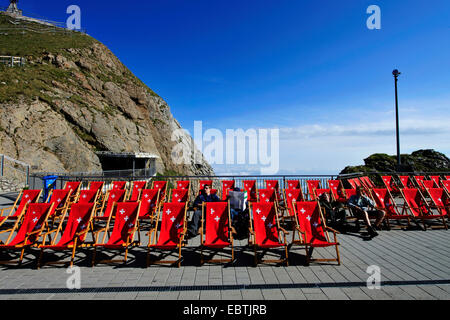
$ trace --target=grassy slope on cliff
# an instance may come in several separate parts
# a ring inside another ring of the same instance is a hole
[[[68,60],[76,61],[76,54],[70,49],[81,49],[88,48],[98,41],[88,35],[78,32],[72,32],[59,28],[55,28],[30,22],[20,22],[19,26],[11,23],[15,19],[0,13],[0,28],[8,28],[7,35],[0,36],[0,55],[25,57],[29,61],[24,68],[10,68],[0,65],[0,81],[6,83],[0,86],[0,102],[16,102],[21,96],[29,101],[39,98],[49,103],[49,97],[42,94],[43,91],[50,91],[52,86],[51,80],[55,80],[61,83],[67,83],[72,76],[71,71],[58,68],[51,64],[44,65],[40,64],[34,64],[33,60],[39,59],[49,53],[55,56],[62,54]],[[111,81],[120,84],[123,80],[99,65],[97,76],[104,82]],[[126,77],[137,85],[145,87],[152,95],[158,96],[127,69]],[[25,31],[25,27],[40,32]]]

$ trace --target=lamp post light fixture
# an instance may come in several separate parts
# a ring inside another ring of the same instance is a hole
[[[399,120],[398,101],[398,77],[401,73],[400,74],[399,70],[395,69],[392,73],[395,79],[395,97],[396,117],[396,127],[397,147],[397,165],[399,170],[401,165],[400,147],[400,143],[399,124]]]

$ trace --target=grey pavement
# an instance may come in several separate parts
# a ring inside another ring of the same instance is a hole
[[[236,261],[234,265],[200,265],[199,238],[193,239],[183,251],[184,260],[181,268],[155,265],[145,268],[147,236],[142,232],[142,246],[131,250],[128,264],[90,266],[92,249],[81,250],[76,263],[80,268],[81,290],[68,290],[66,284],[69,277],[65,266],[48,266],[36,271],[35,262],[38,251],[28,252],[23,266],[0,266],[0,300],[17,299],[64,300],[68,299],[173,300],[309,300],[450,300],[450,231],[442,230],[421,231],[417,230],[379,231],[379,237],[366,241],[358,234],[338,235],[342,265],[318,264],[304,265],[304,250],[298,247],[292,247],[289,252],[290,266],[264,265],[253,266],[253,250],[247,246],[247,240],[236,241]],[[367,287],[368,274],[367,267],[377,265],[381,272],[381,289],[371,289]],[[334,248],[318,248],[312,255],[316,258],[334,257]],[[0,239],[4,241],[6,235],[0,235]],[[5,258],[5,254],[0,254],[1,260]]]

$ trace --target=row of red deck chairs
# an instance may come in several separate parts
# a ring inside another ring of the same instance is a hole
[[[42,264],[43,254],[48,251],[57,251],[68,252],[71,257],[69,265],[73,265],[77,249],[94,247],[92,265],[96,264],[96,253],[98,249],[115,250],[125,250],[124,260],[104,260],[99,262],[104,263],[126,261],[129,248],[141,245],[140,232],[140,211],[144,201],[114,202],[104,228],[99,229],[94,226],[96,218],[96,203],[83,200],[83,191],[79,192],[73,204],[58,214],[58,203],[63,202],[62,195],[54,191],[46,203],[37,203],[40,193],[35,195],[35,190],[25,190],[22,199],[28,199],[33,194],[33,199],[27,200],[21,212],[16,217],[13,227],[2,232],[10,232],[8,240],[0,245],[0,250],[19,252],[18,261],[3,261],[3,263],[22,263],[25,250],[32,247],[42,249],[38,261],[38,269]],[[187,202],[165,202],[157,211],[156,223],[149,233],[147,266],[153,263],[181,263],[181,250],[185,245]],[[288,245],[286,241],[287,231],[280,227],[280,218],[276,201],[253,202],[250,207],[251,219],[249,243],[255,248],[255,264],[262,262],[281,262],[288,263]],[[315,247],[336,246],[337,258],[323,260],[340,262],[335,230],[327,228],[318,202],[302,202],[292,207],[296,225],[293,235],[292,243],[305,247],[309,263],[311,254],[308,248]],[[204,203],[201,236],[202,262],[226,262],[222,260],[204,260],[203,250],[210,249],[214,250],[231,247],[231,257],[230,261],[234,261],[233,236],[233,229],[231,225],[229,202]],[[285,258],[281,260],[262,260],[258,258],[257,250],[285,247]],[[174,261],[153,260],[150,252],[157,251],[178,251],[178,259]],[[70,198],[75,185],[67,186],[68,192],[65,196]],[[328,233],[330,230],[334,232],[334,240],[330,240]],[[275,191],[270,189],[270,200],[274,200]],[[92,240],[89,244],[86,240],[88,233],[92,234]],[[104,234],[102,240],[98,238],[102,231]],[[113,215],[115,219],[113,228],[111,224]],[[54,226],[56,216],[59,222]],[[265,197],[266,193],[260,193],[261,197]],[[67,263],[57,261],[48,263]],[[299,240],[294,239],[297,233]],[[139,239],[135,240],[136,232]],[[57,200],[51,201],[57,195]]]

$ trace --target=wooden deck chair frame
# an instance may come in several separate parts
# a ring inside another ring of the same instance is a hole
[[[72,190],[69,190],[69,192],[66,198],[64,205],[55,209],[55,215],[58,215],[58,211],[62,212],[61,213],[67,209],[72,203],[70,200],[72,192]],[[49,203],[50,200],[53,194],[54,190],[50,190],[49,194],[46,200],[45,199],[45,203]],[[65,189],[64,191],[66,191]]]
[[[20,249],[20,254],[18,259],[16,260],[0,261],[0,264],[4,265],[11,264],[16,264],[21,265],[23,261],[25,251],[32,247],[38,247],[37,242],[45,228],[48,232],[49,230],[48,218],[54,207],[55,204],[53,202],[50,206],[47,212],[41,227],[40,229],[32,232],[27,233],[25,238],[24,243],[27,243],[29,237],[33,236],[37,237],[35,243],[30,245],[24,245],[16,246],[15,249],[2,249],[8,251],[19,251]],[[20,220],[18,219],[15,224],[8,237],[5,244],[8,245],[12,239],[13,233],[19,230]],[[28,210],[28,205],[24,208]],[[25,209],[23,214],[24,216],[26,212]],[[0,232],[0,234],[3,233],[5,232]]]
[[[178,253],[178,260],[159,260],[153,261],[150,259],[151,245],[155,244],[157,243],[157,239],[159,220],[163,207],[162,205],[159,209],[155,227],[147,234],[149,237],[149,243],[147,247],[148,251],[147,252],[147,269],[151,265],[168,264],[172,265],[177,263],[177,267],[180,268],[182,259],[182,249],[186,244],[185,238],[187,231],[187,202],[184,209],[183,229],[180,238],[178,246],[172,250],[167,250],[171,253],[177,251]],[[157,248],[153,250],[158,250]]]
[[[405,211],[410,213],[417,225],[420,227],[421,226],[417,223],[419,219],[420,220],[421,220],[423,226],[422,230],[426,231],[427,230],[427,226],[425,222],[428,220],[437,219],[441,219],[443,223],[443,226],[431,226],[430,229],[441,229],[445,228],[447,230],[448,228],[445,220],[445,216],[436,216],[432,214],[430,215],[424,215],[421,208],[414,208],[419,210],[420,214],[418,217],[414,216],[414,215],[411,208],[408,203],[404,194],[404,190],[402,189],[400,190],[404,201],[405,201],[402,207],[403,208],[402,212],[402,216],[403,215]],[[417,189],[420,195],[423,202],[423,204],[427,209],[430,212],[432,212],[430,207],[428,203],[422,193],[420,189]]]
[[[123,248],[125,252],[124,259],[118,259],[102,260],[96,261],[97,248],[94,244],[94,249],[92,259],[92,267],[95,267],[96,264],[124,263],[127,263],[128,259],[128,255],[130,247],[135,247],[141,245],[140,229],[139,215],[141,204],[140,200],[137,210],[136,224],[134,228],[129,231],[127,241]],[[98,244],[98,236],[100,232],[104,232],[101,245],[106,243],[106,235],[108,235],[108,240],[111,235],[110,224],[111,226],[111,221],[113,214],[111,213],[108,220],[106,227],[95,232],[97,235],[95,243]],[[107,249],[103,248],[100,250],[109,251],[116,251],[121,249]],[[134,241],[136,230],[138,234],[138,241]],[[117,201],[113,206],[113,212],[115,207],[117,210]]]
[[[71,200],[72,190],[69,190],[69,192],[66,198],[66,200],[65,204],[61,207],[56,208],[51,218],[52,220],[51,227],[52,229],[55,222],[55,221],[59,220],[70,207],[71,206],[73,202]],[[50,200],[54,190],[51,190],[45,203],[48,203]]]
[[[230,242],[231,252],[231,259],[213,259],[205,260],[203,253],[205,249],[214,250],[204,245],[204,232],[206,232],[205,223],[205,212],[206,204],[204,201],[202,204],[202,213],[200,233],[201,239],[201,243],[200,247],[201,253],[201,264],[208,263],[233,263],[235,259],[234,250],[234,241],[233,234],[236,234],[236,230],[232,227],[231,220],[230,205],[229,200],[227,203],[229,224],[228,226],[228,230]]]
[[[328,258],[322,259],[311,259],[314,247],[309,243],[305,233],[301,229],[299,223],[297,209],[294,205],[295,218],[296,226],[293,232],[292,245],[296,245],[304,247],[306,256],[306,265],[310,265],[311,262],[336,262],[339,267],[341,264],[339,249],[340,244],[337,240],[337,234],[341,234],[334,229],[327,226],[323,214],[323,210],[321,207],[319,202],[317,202],[320,214],[321,224],[324,229],[324,233],[327,240],[330,244],[330,246],[335,246],[336,258],[332,259]],[[334,244],[331,244],[330,238],[328,232],[332,232],[334,239]],[[296,230],[299,236],[299,240],[295,240]]]
[[[259,248],[259,246],[255,243],[255,239],[256,235],[253,226],[253,208],[254,204],[250,203],[249,204],[250,219],[249,234],[249,238],[248,242],[250,246],[253,246],[254,254],[254,267],[256,267],[259,263],[263,264],[270,263],[284,263],[289,267],[288,245],[286,240],[286,236],[290,233],[280,226],[279,216],[278,214],[277,207],[274,205],[275,214],[279,236],[283,241],[282,245],[280,245],[280,248],[284,247],[285,255],[285,259],[270,259],[264,260],[258,258],[258,249],[262,249],[264,252],[268,250],[264,248]],[[280,237],[280,233],[282,233],[282,237]]]
[[[72,249],[70,261],[50,261],[43,264],[42,259],[44,254],[44,250],[52,250],[48,248],[42,248],[42,246],[45,246],[47,236],[49,236],[53,233],[55,233],[53,240],[50,239],[52,245],[55,245],[58,238],[58,236],[61,232],[65,217],[62,218],[59,224],[57,229],[52,230],[42,235],[43,237],[43,241],[39,248],[41,248],[40,254],[37,263],[37,270],[46,265],[68,265],[72,268],[76,254],[78,248],[87,248],[92,246],[95,242],[95,236],[93,226],[93,217],[95,208],[95,204],[91,210],[91,211],[86,230],[75,234],[74,239],[74,246],[68,246],[68,250]],[[93,243],[88,245],[85,240],[80,244],[78,243],[80,238],[87,235],[89,231],[91,232]],[[67,213],[67,210],[64,214],[64,217]]]
[[[397,217],[389,214],[388,210],[384,208],[382,208],[377,205],[375,209],[385,212],[385,216],[384,220],[389,230],[394,229],[400,229],[404,230],[406,227],[400,224],[400,220],[407,220],[407,224],[406,228],[411,228],[411,220],[414,220],[411,216],[410,214],[404,215],[405,214],[400,214],[398,208],[399,207],[396,203],[394,198],[390,190],[386,187],[387,192],[390,200],[397,215]],[[374,193],[374,189],[371,189],[370,196],[372,200],[376,203],[377,203],[375,197]],[[392,227],[391,220],[397,221],[397,224],[396,228]]]
[[[7,223],[11,222],[12,220],[11,219],[13,215],[13,211],[17,209],[18,209],[19,204],[19,200],[22,196],[24,192],[24,190],[22,190],[19,194],[14,203],[13,206],[1,209],[0,210],[0,217],[3,217],[5,211],[9,210],[9,212],[7,216],[4,217],[7,218],[0,222],[0,227]],[[25,205],[21,214],[20,214],[16,217],[14,217],[14,221],[17,220],[21,220],[23,216],[23,215],[26,211],[27,205]],[[42,190],[40,190],[40,192],[36,198],[36,201],[32,203],[38,203],[42,195]],[[11,231],[11,228],[6,231],[7,232]]]

